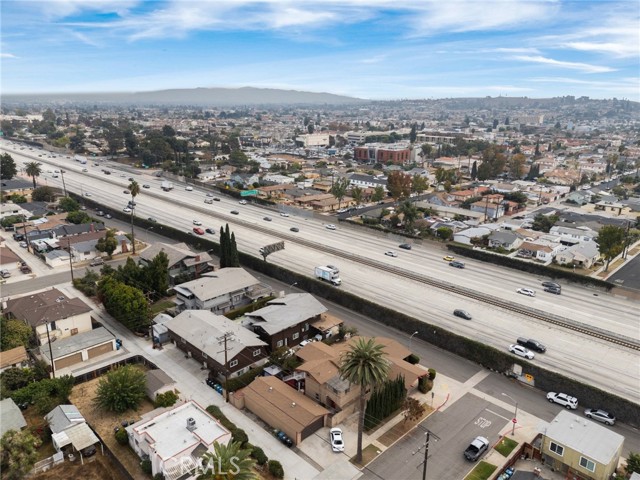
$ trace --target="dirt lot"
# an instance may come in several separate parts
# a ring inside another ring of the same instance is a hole
[[[47,471],[32,477],[35,480],[57,480],[61,479],[104,480],[119,480],[120,476],[108,457],[100,454],[98,449],[98,453],[95,456],[85,460],[83,466],[78,459],[72,463],[67,461]]]
[[[140,467],[140,460],[130,447],[118,444],[114,436],[114,428],[121,425],[122,421],[138,421],[142,415],[154,409],[153,404],[147,400],[143,402],[137,411],[130,411],[119,415],[104,411],[95,407],[93,401],[99,380],[99,378],[75,386],[70,397],[71,402],[78,408],[92,428],[98,433],[108,447],[136,480],[149,480],[147,476],[143,473]],[[99,452],[96,457],[100,456]]]

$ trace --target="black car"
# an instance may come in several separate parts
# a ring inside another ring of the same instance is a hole
[[[272,218],[267,216],[268,217],[264,217],[263,220],[266,221],[271,222],[272,220]]]
[[[550,293],[554,294],[559,295],[561,294],[561,290],[560,288],[552,287],[553,286],[548,286],[544,288],[544,291]]]
[[[465,264],[463,262],[457,261],[454,260],[454,261],[449,262],[449,265],[453,267],[463,269],[465,268]]]
[[[214,201],[218,201],[219,203],[220,199],[221,198],[216,197],[213,198]]]
[[[544,287],[553,288],[560,290],[561,288],[561,287],[558,283],[550,281],[544,281],[540,284]]]
[[[215,234],[215,230],[212,228],[207,228],[206,227],[205,232],[211,234]]]
[[[471,320],[473,318],[472,317],[469,313],[464,310],[460,309],[457,309],[452,313],[456,316],[467,320]]]
[[[404,243],[399,245],[399,248],[407,250],[411,250],[412,249],[412,245],[410,244]]]
[[[299,232],[299,228],[295,227],[291,227],[290,230],[290,231],[295,232]]]
[[[229,213],[236,215],[240,214],[239,213],[238,211],[234,210],[233,210]]]
[[[517,338],[517,343],[529,349],[542,353],[546,352],[546,346],[534,339],[529,339],[522,337]]]

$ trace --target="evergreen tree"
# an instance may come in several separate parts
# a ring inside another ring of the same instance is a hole
[[[230,265],[232,267],[240,267],[239,256],[238,254],[236,241],[234,233],[231,233],[230,246],[230,254],[231,258]]]
[[[471,176],[472,180],[476,180],[478,172],[477,161],[474,161],[472,165],[471,174]]]

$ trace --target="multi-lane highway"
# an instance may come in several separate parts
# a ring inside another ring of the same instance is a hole
[[[205,205],[205,193],[197,188],[190,192],[178,183],[170,193],[160,190],[161,180],[143,171],[121,170],[117,165],[101,161],[99,166],[82,165],[66,157],[48,158],[47,152],[25,149],[3,142],[3,148],[12,154],[18,166],[33,160],[43,163],[43,175],[38,179],[40,184],[61,186],[61,177],[53,178],[54,170],[64,166],[66,189],[79,194],[91,193],[91,199],[121,211],[131,197],[122,193],[131,175],[141,184],[150,184],[136,199],[136,216],[157,218],[159,222],[188,231],[193,229],[193,220],[201,221],[203,228],[211,227],[218,231],[220,226],[228,222],[235,233],[239,249],[257,255],[259,247],[285,239],[285,249],[270,256],[268,261],[311,276],[315,265],[338,264],[343,282],[341,288],[419,319],[505,350],[519,335],[535,338],[549,346],[546,354],[538,354],[534,361],[548,368],[630,399],[639,403],[640,368],[636,351],[593,336],[556,326],[521,311],[531,308],[625,337],[634,342],[639,342],[638,305],[631,300],[572,284],[563,285],[562,295],[557,296],[543,292],[540,283],[544,278],[466,259],[466,268],[461,270],[450,267],[442,258],[448,252],[437,247],[416,245],[409,251],[397,249],[399,238],[339,224],[336,230],[328,230],[324,224],[335,223],[335,218],[327,216],[324,222],[309,214],[290,209],[288,217],[280,216],[279,212],[252,205],[239,205],[237,200],[216,194],[221,200]],[[476,295],[468,296],[430,285],[429,280],[448,283],[473,291]],[[525,286],[537,289],[537,296],[532,298],[517,294],[515,289]],[[466,321],[451,315],[457,307],[472,313],[473,320]],[[383,252],[392,249],[398,251],[398,258],[386,257]],[[514,305],[516,311],[497,305],[504,302]],[[101,172],[108,167],[113,173],[107,176]],[[299,227],[299,232],[290,232],[291,227]],[[488,298],[500,300],[486,302]]]

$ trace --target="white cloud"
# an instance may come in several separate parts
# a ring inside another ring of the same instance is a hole
[[[0,58],[18,58],[18,57],[10,53],[0,53]]]
[[[359,60],[358,63],[365,64],[375,64],[380,63],[384,61],[388,58],[388,55],[384,54],[382,55],[377,55],[372,57],[364,58]]]
[[[539,56],[516,55],[513,58],[521,61],[537,63],[555,66],[563,68],[578,70],[588,73],[602,73],[615,71],[617,70],[609,67],[588,64],[584,63],[555,60],[547,57]]]
[[[126,14],[130,9],[140,3],[140,0],[47,0],[43,2],[25,2],[26,6],[30,4],[46,17],[52,19],[59,19],[89,11],[95,11],[105,13],[110,13],[114,12],[121,16]]]

